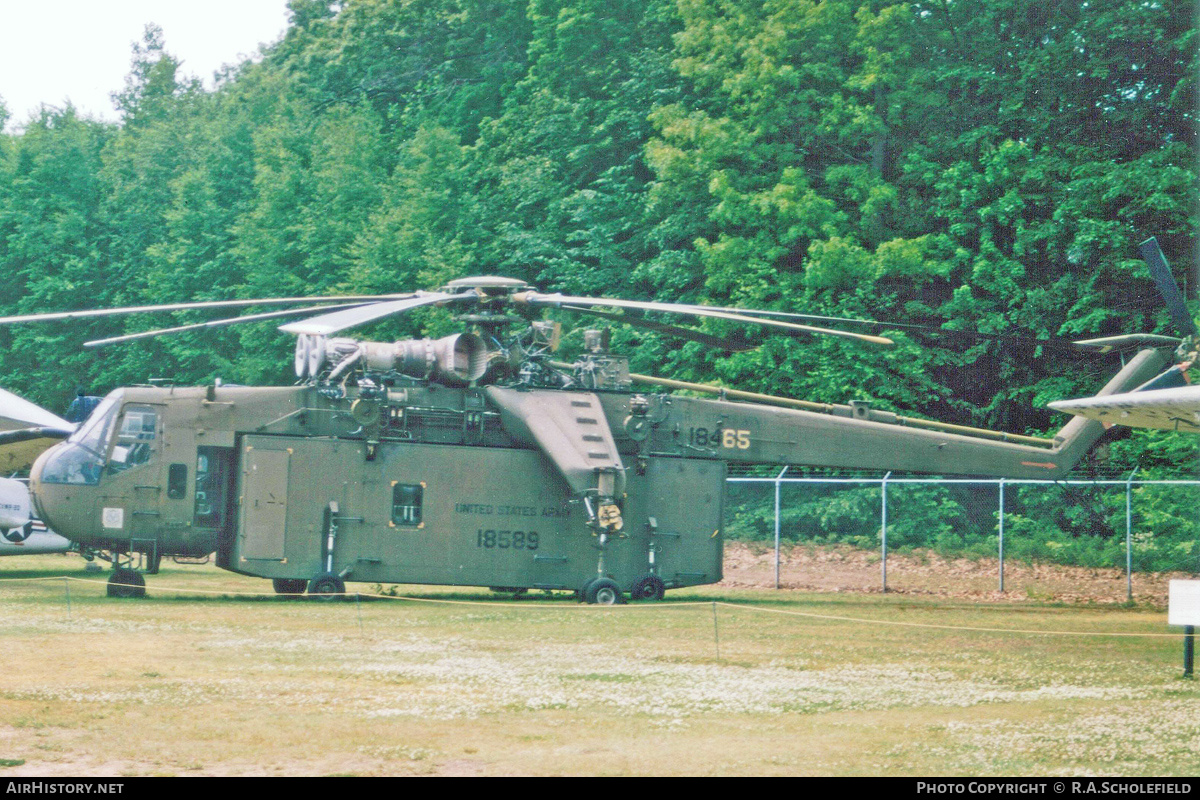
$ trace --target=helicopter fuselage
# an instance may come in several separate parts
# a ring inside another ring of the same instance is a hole
[[[322,572],[369,582],[472,585],[575,590],[597,575],[598,538],[586,526],[584,504],[549,458],[519,434],[509,432],[483,390],[429,386],[391,390],[386,398],[332,397],[313,388],[130,388],[114,393],[74,438],[47,451],[33,467],[31,487],[38,508],[73,540],[91,549],[198,557],[216,551],[218,566],[260,577],[307,580]],[[658,574],[668,587],[714,582],[721,579],[721,527],[725,463],[711,458],[653,457],[626,478],[622,501],[626,525],[608,546],[602,571],[626,589],[646,574]]]
[[[217,556],[217,565],[235,572],[301,583],[324,574],[357,581],[579,590],[601,577],[627,592],[651,576],[667,588],[716,582],[722,578],[723,500],[727,463],[796,464],[1020,477],[1060,477],[1103,431],[1097,422],[1076,420],[1045,442],[1002,441],[945,429],[931,430],[862,405],[804,410],[676,395],[513,386],[449,387],[426,381],[361,388],[311,384],[292,387],[136,387],[113,391],[69,439],[42,454],[31,472],[31,492],[41,517],[55,530],[88,549],[159,556]],[[1159,369],[1163,358],[1145,350],[1105,390],[1119,391]]]

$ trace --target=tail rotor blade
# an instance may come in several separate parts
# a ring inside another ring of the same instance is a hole
[[[1146,262],[1160,294],[1165,302],[1169,314],[1178,332],[1183,336],[1195,336],[1200,332],[1187,309],[1185,301],[1155,237],[1151,237],[1139,245],[1139,251]]]

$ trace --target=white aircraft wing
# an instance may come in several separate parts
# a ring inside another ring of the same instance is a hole
[[[73,425],[62,418],[8,391],[0,389],[0,430],[11,430],[35,427],[45,427],[67,429],[73,428]]]
[[[1111,424],[1133,427],[1161,429],[1200,433],[1200,385],[1113,394],[1103,396],[1057,401],[1048,404],[1050,408]]]
[[[76,426],[62,418],[8,391],[0,389],[0,475],[7,475],[27,469],[41,452],[69,435]]]

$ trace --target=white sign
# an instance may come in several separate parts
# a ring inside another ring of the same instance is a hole
[[[102,524],[105,529],[119,529],[123,528],[124,518],[124,509],[119,507],[104,507],[102,514]]]
[[[1168,624],[1179,626],[1193,626],[1200,627],[1200,580],[1170,580],[1169,585],[1169,601]]]

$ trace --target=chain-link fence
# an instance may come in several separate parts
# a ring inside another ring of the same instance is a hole
[[[1165,595],[1167,578],[1200,574],[1200,480],[1080,480],[1052,481],[875,477],[794,476],[783,470],[771,477],[729,477],[727,512],[727,538],[772,546],[773,585],[807,588],[1020,595],[1038,598],[1129,600]]]

